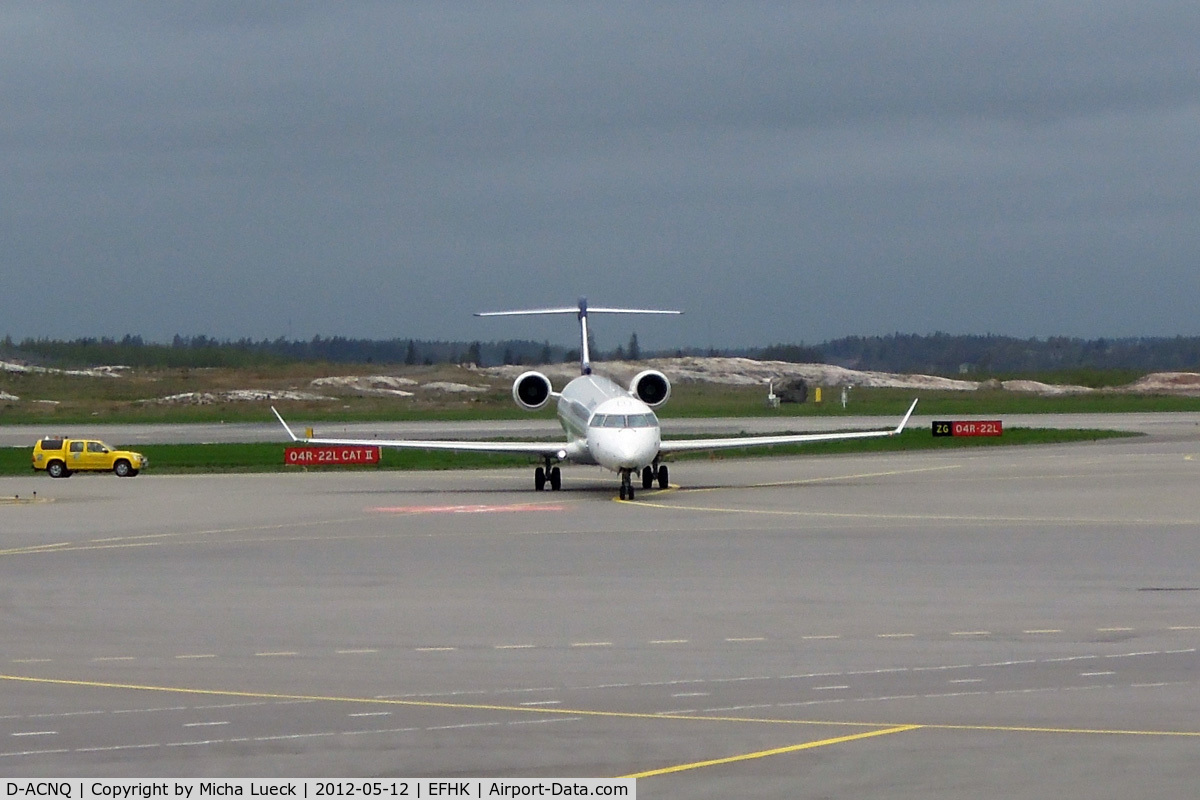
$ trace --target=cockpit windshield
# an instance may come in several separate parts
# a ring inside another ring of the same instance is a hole
[[[619,414],[595,414],[590,423],[590,427],[609,428],[637,428],[654,427],[658,422],[653,412],[627,415]]]

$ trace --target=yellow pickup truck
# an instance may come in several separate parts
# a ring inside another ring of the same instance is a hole
[[[45,437],[35,443],[32,455],[32,466],[34,470],[44,470],[53,478],[68,477],[75,471],[111,471],[121,477],[132,477],[138,475],[139,471],[148,465],[148,459],[142,454],[131,451],[113,449],[102,441],[61,437]]]

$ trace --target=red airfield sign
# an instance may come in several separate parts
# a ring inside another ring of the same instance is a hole
[[[932,435],[936,437],[945,436],[963,437],[968,436],[1003,436],[1003,425],[1001,420],[990,420],[988,421],[933,421],[932,426]]]
[[[381,459],[380,448],[376,446],[308,446],[304,447],[286,447],[284,457],[284,465],[299,466],[367,465],[378,465]]]

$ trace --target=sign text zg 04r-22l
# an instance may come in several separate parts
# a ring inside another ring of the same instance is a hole
[[[1003,432],[1002,422],[998,419],[988,421],[933,421],[932,426],[932,433],[933,437],[946,436],[962,437],[967,436],[1001,436]]]
[[[934,437],[999,437],[1004,434],[1004,426],[1000,420],[987,420],[972,422],[957,422],[945,420],[934,420]]]
[[[295,466],[373,465],[380,464],[380,448],[376,446],[309,446],[307,447],[286,447],[284,457],[284,465]]]

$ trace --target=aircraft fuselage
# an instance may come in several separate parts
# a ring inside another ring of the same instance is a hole
[[[648,405],[630,394],[628,390],[605,376],[588,374],[573,379],[559,394],[557,408],[558,418],[569,440],[568,454],[571,460],[587,464],[596,464],[615,472],[640,469],[653,463],[658,455],[661,439],[661,433],[657,417]]]

